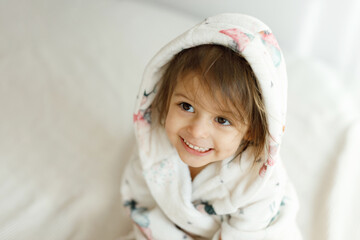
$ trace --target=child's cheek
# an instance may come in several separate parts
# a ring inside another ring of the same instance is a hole
[[[176,133],[176,122],[170,112],[167,117],[165,123],[165,130],[168,137],[172,145],[176,144],[175,143],[176,137],[174,136],[178,135]]]

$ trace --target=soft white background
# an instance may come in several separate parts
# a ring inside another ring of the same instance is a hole
[[[285,52],[289,76],[288,125],[282,148],[283,159],[298,191],[301,205],[298,221],[306,240],[329,240],[360,239],[360,219],[359,162],[360,125],[357,121],[360,107],[359,48],[359,2],[354,0],[336,1],[311,1],[209,0],[185,1],[47,0],[0,0],[0,240],[112,239],[126,232],[130,225],[121,207],[119,185],[123,167],[135,142],[131,126],[133,104],[145,65],[161,46],[207,16],[222,12],[240,12],[254,15],[268,24],[273,30]]]
[[[347,78],[355,78],[360,79],[360,13],[360,1],[354,0],[346,0],[342,1],[336,0],[273,0],[269,1],[257,0],[227,0],[223,1],[213,0],[184,0],[180,1],[172,0],[152,0],[166,6],[170,6],[175,8],[179,11],[204,18],[211,15],[223,12],[239,12],[254,15],[269,25],[275,33],[283,48],[292,52],[299,56],[309,56],[318,58],[323,60],[332,67],[347,74]],[[352,80],[346,79],[347,83]]]

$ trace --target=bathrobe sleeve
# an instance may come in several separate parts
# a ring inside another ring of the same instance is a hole
[[[222,222],[221,229],[214,235],[213,240],[217,239],[227,240],[233,239],[240,240],[285,240],[292,239],[301,240],[301,235],[294,220],[298,209],[298,204],[295,192],[291,184],[288,182],[285,187],[285,193],[281,192],[274,194],[273,189],[270,188],[266,193],[262,193],[253,203],[243,208],[241,208],[235,213],[228,215],[227,219]]]
[[[126,208],[128,214],[133,222],[133,234],[136,239],[169,239],[169,235],[173,239],[184,239],[184,237],[191,240],[192,238],[178,228],[165,216],[155,201],[147,185],[142,173],[142,168],[138,156],[135,152],[125,168],[124,175],[121,186],[121,193],[124,207]]]

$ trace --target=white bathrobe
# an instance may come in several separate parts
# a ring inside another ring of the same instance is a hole
[[[270,29],[262,22],[252,17],[239,14],[222,14],[206,19],[166,45],[150,62],[145,70],[134,113],[134,124],[138,147],[127,165],[121,187],[123,204],[127,210],[134,226],[131,236],[136,239],[158,239],[162,240],[193,239],[220,239],[253,240],[294,240],[301,239],[295,220],[298,209],[297,197],[284,169],[279,154],[281,139],[285,129],[285,123],[287,92],[287,77],[284,59],[278,44]],[[151,120],[150,107],[156,93],[156,85],[163,73],[163,66],[177,53],[184,49],[203,44],[216,44],[228,47],[244,56],[251,66],[259,82],[266,108],[270,135],[267,151],[267,159],[254,164],[249,148],[237,159],[226,159],[207,165],[192,182],[188,167],[180,159],[174,147],[170,143],[163,128],[151,128]]]

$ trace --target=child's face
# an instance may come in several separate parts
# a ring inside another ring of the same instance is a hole
[[[220,161],[232,156],[235,154],[244,136],[247,131],[247,127],[234,119],[233,114],[234,109],[226,109],[226,111],[222,111],[218,108],[218,104],[212,98],[201,86],[200,80],[195,73],[189,73],[179,80],[171,98],[170,104],[165,123],[166,132],[171,143],[176,149],[182,161],[191,167],[203,167],[212,162]]]

